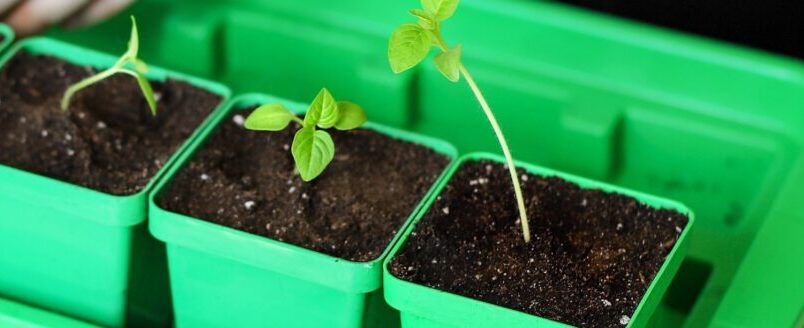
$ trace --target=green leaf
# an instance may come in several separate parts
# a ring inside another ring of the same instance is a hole
[[[429,12],[421,9],[412,9],[408,12],[412,15],[417,17],[426,19],[431,20],[433,19],[433,15]]]
[[[340,101],[338,104],[340,115],[339,121],[335,124],[335,128],[339,130],[351,130],[359,127],[367,121],[366,115],[363,109],[358,105],[352,102],[346,101]]]
[[[135,78],[147,102],[150,109],[151,113],[155,116],[157,112],[156,102],[154,94],[150,83],[146,77],[142,74],[136,71],[128,69],[120,69],[115,72],[118,73],[124,73],[129,75]]]
[[[456,83],[460,77],[460,71],[462,47],[460,44],[437,55],[434,59],[435,64],[439,71],[449,80]]]
[[[388,52],[389,62],[393,72],[398,74],[413,67],[422,61],[427,55],[432,45],[432,37],[430,33],[419,25],[412,23],[408,23],[402,25],[393,32],[389,41]]]
[[[320,175],[333,158],[335,149],[331,136],[326,132],[322,130],[317,130],[312,126],[305,126],[296,133],[291,147],[291,151],[302,180],[309,181]]]
[[[423,8],[432,14],[436,20],[440,22],[445,20],[451,17],[455,11],[459,3],[459,0],[421,0]]]
[[[286,128],[295,117],[295,115],[282,105],[277,103],[270,104],[265,104],[260,106],[251,113],[247,118],[244,125],[248,130],[269,131],[280,131]]]
[[[436,27],[436,23],[432,22],[434,21],[423,19],[424,18],[419,18],[418,22],[417,20],[418,25],[427,30],[434,30]]]
[[[132,25],[130,37],[128,44],[128,48],[127,52],[123,55],[124,57],[137,58],[138,54],[139,43],[138,38],[138,30],[135,17],[130,15]]]
[[[137,73],[139,74],[135,74],[136,79],[150,109],[152,115],[156,116],[157,112],[157,107],[155,98],[153,90],[151,85],[147,79],[144,75]]]
[[[425,29],[430,30],[434,30],[437,24],[434,21],[435,19],[431,13],[427,11],[420,9],[413,9],[408,12],[412,15],[418,17],[418,24]]]
[[[305,126],[313,126],[317,125],[322,128],[328,128],[333,126],[337,121],[339,116],[337,104],[334,98],[326,88],[322,88],[317,95],[311,104],[305,116],[304,123]]]

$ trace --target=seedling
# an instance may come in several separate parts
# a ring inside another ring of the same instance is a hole
[[[423,9],[411,9],[409,13],[418,18],[417,23],[407,23],[402,25],[393,32],[389,40],[388,53],[390,65],[394,73],[401,73],[417,65],[426,58],[432,47],[438,48],[441,52],[434,57],[435,66],[450,81],[457,82],[462,75],[473,92],[491,125],[498,140],[504,154],[513,184],[520,216],[523,235],[525,242],[529,242],[531,238],[526,210],[516,169],[505,138],[491,109],[472,76],[461,61],[462,45],[457,45],[450,48],[441,36],[441,23],[451,17],[457,8],[459,0],[421,0]]]
[[[367,121],[366,114],[360,106],[348,101],[336,101],[327,88],[322,88],[309,107],[303,120],[298,117],[284,106],[278,103],[265,104],[260,106],[251,113],[245,121],[245,127],[250,130],[265,131],[280,131],[284,129],[293,121],[300,125],[292,142],[291,151],[299,173],[303,181],[311,181],[321,174],[334,157],[335,147],[332,139],[328,132],[316,128],[324,129],[333,128],[340,130],[349,130],[357,128]]]
[[[127,50],[117,61],[113,66],[92,76],[86,78],[70,86],[66,91],[61,102],[61,108],[64,112],[68,109],[71,98],[79,91],[103,80],[113,75],[120,73],[131,75],[136,79],[150,109],[152,114],[156,116],[156,103],[152,87],[144,74],[148,71],[148,67],[143,61],[138,58],[138,50],[139,46],[138,35],[138,31],[135,17],[131,15],[132,28]]]

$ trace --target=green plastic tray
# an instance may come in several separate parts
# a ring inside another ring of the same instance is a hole
[[[1,23],[0,24],[0,38],[2,38],[2,41],[0,41],[0,53],[4,53],[2,52],[13,42],[14,38],[14,33],[12,29],[8,26]]]
[[[150,203],[150,229],[153,235],[166,242],[177,327],[256,327],[268,325],[280,327],[392,327],[398,325],[398,315],[384,303],[381,290],[381,264],[399,236],[399,232],[379,258],[366,262],[352,262],[313,251],[165,210],[156,205],[154,200],[183,166],[187,164],[206,139],[222,121],[226,121],[234,111],[269,102],[281,102],[297,113],[303,112],[307,106],[271,96],[251,94],[238,97],[230,103],[227,109],[219,113],[181,157],[152,195]],[[457,156],[456,150],[446,142],[368,122],[364,127],[404,140],[420,144],[452,158]],[[409,217],[415,215],[432,192],[428,192]],[[404,230],[409,220],[398,231]]]
[[[9,167],[0,165],[0,243],[0,295],[50,310],[56,311],[106,326],[122,326],[128,318],[130,324],[149,325],[167,325],[171,317],[164,247],[148,235],[146,225],[147,195],[176,159],[175,153],[141,192],[128,196],[115,196]],[[55,56],[75,64],[108,67],[117,59],[111,56],[50,39],[39,38],[22,41],[0,58],[1,67],[18,51]],[[168,76],[186,81],[226,98],[229,94],[228,89],[220,85],[152,66],[148,76],[153,79],[164,79]]]
[[[804,261],[791,261],[788,254],[803,254],[804,190],[804,64],[798,61],[649,26],[546,1],[506,0],[463,0],[455,16],[444,25],[447,40],[464,44],[464,58],[497,114],[516,158],[682,201],[695,211],[699,224],[690,236],[689,254],[655,316],[652,327],[706,326],[710,325],[788,326],[796,324],[804,308],[804,284],[790,281],[804,271]],[[495,140],[466,85],[449,83],[429,64],[397,77],[390,73],[386,59],[387,37],[396,26],[411,19],[406,10],[419,4],[415,1],[312,0],[303,2],[275,0],[140,0],[129,12],[140,17],[145,59],[220,80],[239,92],[260,91],[302,101],[309,91],[328,85],[332,91],[366,105],[373,120],[446,139],[463,151],[498,151]],[[120,17],[94,28],[81,31],[53,31],[56,36],[111,51],[130,26],[127,17]]]
[[[54,313],[49,312],[23,304],[0,298],[0,327],[9,328],[100,328],[97,326],[93,325]]]
[[[428,211],[438,196],[461,166],[466,162],[487,159],[505,164],[504,158],[498,155],[485,153],[472,153],[463,156],[448,170],[445,178],[439,181],[434,193],[406,230],[385,261],[383,267],[383,273],[385,296],[389,304],[401,312],[402,324],[404,328],[413,327],[475,327],[479,328],[512,327],[570,327],[566,324],[535,316],[458,295],[402,280],[392,275],[388,270],[388,264],[404,245],[416,225]],[[628,327],[645,327],[682,262],[687,248],[690,231],[694,224],[694,215],[687,207],[677,202],[557,171],[517,161],[517,166],[525,169],[530,173],[545,176],[557,176],[586,188],[593,188],[622,194],[633,197],[643,203],[653,207],[673,209],[687,215],[689,220],[673,248],[668,254],[666,260],[657,273],[635,311],[632,315]]]

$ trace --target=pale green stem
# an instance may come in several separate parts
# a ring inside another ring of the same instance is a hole
[[[514,162],[505,138],[503,133],[494,115],[485,98],[479,89],[472,76],[462,63],[459,70],[466,80],[475,95],[491,125],[503,151],[512,181],[516,197],[517,205],[519,209],[520,218],[522,230],[525,242],[529,242],[531,237],[525,204]]]
[[[105,79],[117,73],[121,68],[114,66],[97,74],[86,78],[82,80],[77,83],[70,86],[66,91],[62,99],[61,104],[61,108],[63,111],[68,109],[70,101],[74,94],[83,89],[89,86]]]
[[[139,73],[136,72],[129,69],[124,68],[118,70],[117,73],[123,73],[135,78],[135,79],[139,79],[140,77]]]
[[[504,154],[512,181],[515,193],[517,205],[519,210],[521,226],[524,239],[526,243],[530,242],[531,236],[525,203],[515,165],[504,135],[491,109],[472,76],[464,65],[460,64],[459,70],[466,80],[478,101],[492,127]],[[434,33],[436,44],[443,51],[447,51],[448,47],[441,37],[440,32],[437,26]]]

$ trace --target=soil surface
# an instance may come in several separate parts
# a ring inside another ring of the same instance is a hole
[[[156,117],[152,115],[135,80],[129,76],[118,75],[78,92],[74,97],[68,111],[63,113],[60,108],[61,97],[68,86],[96,72],[93,68],[77,66],[53,57],[19,53],[8,62],[0,73],[0,163],[20,169],[116,195],[130,195],[141,191],[169,158],[221,101],[221,97],[179,81],[151,82],[158,100],[158,113]]]
[[[402,250],[390,263],[390,272],[402,279],[569,324],[587,327],[620,327],[626,325],[647,288],[688,221],[686,216],[671,210],[650,208],[629,197],[593,189],[583,189],[560,178],[535,176],[520,170],[533,238],[528,245],[523,242],[513,190],[507,169],[502,165],[487,161],[477,161],[464,164],[414,230]]]
[[[348,260],[362,262],[377,259],[449,162],[448,158],[422,146],[394,139],[367,129],[359,129],[346,132],[330,130],[336,149],[335,158],[323,174],[310,182],[303,182],[297,174],[289,147],[298,126],[292,126],[280,132],[258,132],[246,130],[240,125],[251,110],[241,111],[223,122],[189,163],[185,166],[158,200],[159,205],[169,210]]]

